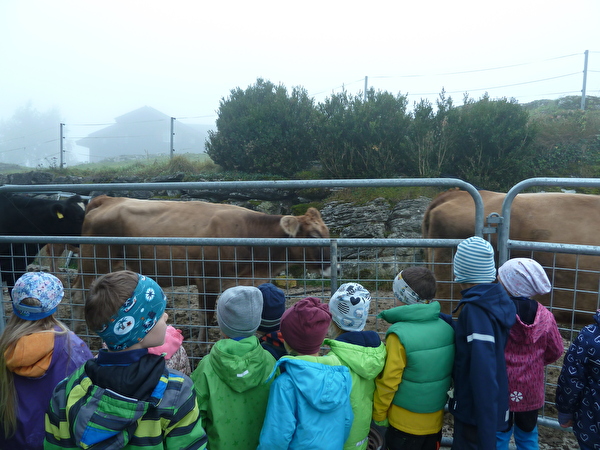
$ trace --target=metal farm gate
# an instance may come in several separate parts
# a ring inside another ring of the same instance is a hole
[[[183,246],[190,252],[192,248],[201,253],[212,247],[250,248],[257,249],[286,248],[285,257],[270,262],[284,269],[270,276],[285,292],[289,305],[306,296],[315,296],[327,301],[340,284],[351,281],[360,282],[372,293],[372,302],[367,328],[379,332],[383,338],[388,324],[376,317],[379,312],[397,305],[391,288],[393,277],[406,266],[427,264],[425,253],[430,251],[429,260],[433,267],[442,266],[451,273],[451,261],[435,258],[442,249],[453,252],[461,239],[346,239],[342,238],[320,239],[264,239],[164,238],[64,237],[0,236],[0,243],[79,244],[93,244],[98,247],[128,248],[126,260],[111,257],[110,253],[97,254],[94,258],[105,258],[118,270],[139,264],[148,256],[130,249],[148,245],[155,249],[151,261],[175,263],[180,267],[191,267],[190,261],[180,256],[174,257],[174,250]],[[468,192],[475,203],[475,235],[487,236],[497,228],[500,264],[517,252],[537,258],[540,251],[552,256],[544,266],[551,273],[562,269],[558,255],[568,254],[577,260],[572,272],[576,276],[584,274],[595,276],[596,286],[591,291],[581,292],[577,287],[560,289],[574,300],[570,321],[559,323],[567,347],[582,326],[575,323],[576,312],[584,312],[591,322],[591,309],[577,311],[576,297],[583,294],[594,297],[598,308],[598,270],[580,267],[577,261],[584,256],[600,256],[600,247],[592,246],[515,241],[508,239],[511,203],[518,192],[530,186],[599,187],[600,180],[586,179],[537,178],[523,181],[510,190],[501,211],[485,220],[482,198],[476,188],[461,179],[430,179],[334,180],[235,182],[124,183],[73,185],[0,186],[0,193],[35,193],[68,192],[72,193],[109,192],[121,195],[131,191],[182,190],[190,191],[215,190],[232,191],[281,189],[383,187],[423,186],[458,187]],[[213,312],[200,307],[198,288],[189,272],[179,270],[169,280],[178,287],[165,286],[169,323],[182,331],[185,338],[184,344],[193,369],[212,343],[221,337],[215,320],[205,323]],[[82,296],[88,286],[77,286],[77,257],[65,266],[65,255],[38,255],[32,270],[51,270],[62,280],[67,292],[57,314],[87,342],[94,352],[101,344],[96,336],[88,331],[82,318]],[[294,261],[289,258],[290,247],[329,248],[331,264],[339,267],[327,278],[315,273],[310,261]],[[547,385],[546,406],[541,410],[540,424],[558,427],[553,403],[556,380],[563,359],[547,367]],[[3,312],[0,316],[0,332],[6,319],[11,316],[11,306],[6,289],[1,289]],[[440,300],[448,312],[457,301],[457,289],[450,289],[450,298]],[[221,276],[219,283],[238,282],[234,275]],[[563,306],[554,306],[554,291],[549,303],[553,312],[568,309]],[[453,287],[452,279],[438,279],[438,286]],[[202,264],[218,264],[218,259],[204,260]],[[600,259],[594,267],[600,268]]]

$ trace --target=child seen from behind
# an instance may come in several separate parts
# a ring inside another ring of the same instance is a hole
[[[89,361],[56,387],[46,417],[46,432],[45,449],[75,448],[164,449],[206,449],[206,436],[201,422],[192,380],[179,372],[168,369],[162,355],[149,354],[148,348],[163,345],[167,326],[166,299],[160,286],[151,278],[129,271],[118,271],[101,276],[92,284],[85,306],[86,323],[106,343],[107,349],[101,349],[97,358]]]
[[[199,406],[208,436],[208,445],[211,450],[254,450],[257,446],[265,414],[271,381],[269,375],[275,365],[275,360],[271,354],[261,346],[255,333],[260,324],[263,305],[263,299],[260,289],[244,285],[226,289],[217,299],[217,318],[220,329],[225,338],[216,342],[209,354],[202,359],[192,375],[199,401]]]
[[[375,379],[384,368],[386,357],[386,349],[379,336],[375,331],[363,331],[367,321],[371,299],[370,292],[358,283],[346,283],[341,285],[331,298],[329,304],[332,320],[330,328],[333,339],[325,339],[325,344],[331,348],[329,355],[335,355],[343,364],[349,368],[352,379],[352,389],[350,397],[354,418],[350,434],[344,446],[344,450],[365,450],[368,445],[368,436],[371,424],[373,403],[373,396],[375,389]]]
[[[378,426],[388,426],[385,438],[387,448],[391,450],[436,450],[440,448],[445,407],[451,382],[454,354],[454,332],[452,326],[440,318],[440,303],[432,300],[436,292],[436,281],[432,272],[424,267],[408,267],[394,278],[393,289],[396,299],[405,304],[382,312],[377,316],[392,324],[386,334],[387,358],[383,372],[376,380],[377,387],[374,399],[373,418]]]
[[[28,272],[17,280],[11,293],[13,313],[0,338],[0,448],[5,449],[37,450],[43,448],[44,432],[44,416],[55,386],[93,356],[86,344],[55,317],[56,310],[64,295],[63,285],[56,276],[43,272]]]
[[[511,329],[505,352],[509,389],[509,405],[510,411],[509,430],[497,432],[497,450],[508,450],[510,437],[513,433],[517,450],[535,450],[539,449],[537,423],[538,411],[545,403],[544,367],[558,359],[564,350],[563,342],[554,317],[550,311],[531,297],[548,293],[551,289],[551,284],[542,266],[534,260],[527,258],[514,258],[505,262],[498,270],[498,279],[508,292],[517,309],[516,321]]]
[[[331,322],[331,315],[327,304],[322,304],[318,298],[308,297],[297,302],[284,313],[281,320],[281,330],[289,355],[279,359],[270,377],[274,376],[277,368],[281,368],[281,373],[273,382],[270,390],[266,416],[260,437],[258,450],[297,449],[326,450],[342,449],[348,437],[353,419],[353,414],[350,399],[352,383],[350,372],[335,355],[325,357],[319,356],[320,349]]]

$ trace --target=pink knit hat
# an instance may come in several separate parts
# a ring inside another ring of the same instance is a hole
[[[321,303],[320,299],[313,297],[307,297],[297,302],[285,311],[281,319],[280,330],[284,340],[291,348],[301,354],[308,355],[318,353],[328,331],[332,317],[327,304]]]
[[[533,259],[525,258],[515,258],[507,261],[502,265],[498,271],[498,278],[511,296],[516,297],[530,297],[534,295],[541,295],[550,292],[551,288],[551,284],[542,266]]]

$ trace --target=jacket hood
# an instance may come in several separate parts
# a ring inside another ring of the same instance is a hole
[[[270,353],[264,350],[255,336],[251,336],[238,341],[231,339],[222,339],[215,344],[210,354],[210,362],[215,372],[224,383],[236,392],[244,392],[250,389],[254,388],[267,380],[271,369],[273,365],[267,362],[274,363],[274,358]]]
[[[6,365],[9,370],[21,376],[32,378],[42,377],[47,371],[51,363],[54,347],[55,332],[41,332],[25,336],[19,339],[10,349],[5,352]]]
[[[157,406],[161,401],[166,389],[169,375],[167,368],[147,400],[140,400],[122,395],[108,388],[102,388],[94,384],[88,376],[82,378],[79,388],[85,392],[85,407],[80,409],[74,417],[73,428],[73,437],[81,448],[88,448],[97,444],[104,448],[122,448],[126,446],[133,435],[138,425],[138,420],[147,412],[149,408]],[[81,400],[81,391],[74,389],[68,394],[67,405]],[[99,422],[103,426],[98,426]]]
[[[323,412],[329,412],[343,407],[347,404],[350,394],[352,384],[350,372],[347,367],[339,365],[339,360],[334,357],[312,357],[308,356],[294,357],[285,356],[277,362],[276,367],[281,366],[281,371],[288,375],[299,392],[313,409]]]
[[[483,284],[478,284],[461,292],[463,298],[453,312],[454,314],[464,303],[469,303],[487,311],[490,316],[494,317],[497,322],[502,326],[509,329],[515,322],[516,312],[514,304],[503,287],[498,283],[485,283]]]
[[[520,317],[516,314],[516,320],[510,331],[510,336],[513,341],[521,345],[534,344],[541,338],[546,338],[547,330],[554,326],[553,316],[545,308],[538,306],[533,324],[527,324],[521,321]]]
[[[366,347],[345,342],[330,339],[326,339],[324,344],[330,346],[331,350],[339,359],[342,363],[359,376],[364,379],[371,380],[375,379],[381,372],[385,366],[386,356],[386,352],[385,343],[380,343],[379,347]]]

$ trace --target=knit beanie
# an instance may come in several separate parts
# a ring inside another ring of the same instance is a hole
[[[285,303],[286,301],[284,292],[271,283],[265,283],[258,286],[258,289],[261,291],[263,300],[263,306],[260,326],[258,328],[259,331],[268,332],[278,331],[281,317],[285,311]]]
[[[498,269],[498,276],[502,284],[511,296],[516,297],[530,297],[534,295],[541,295],[550,292],[551,288],[551,284],[544,270],[540,264],[534,260],[527,258],[515,258],[507,261]]]
[[[371,296],[368,290],[358,283],[346,283],[341,285],[331,298],[329,304],[329,309],[332,316],[332,320],[338,325],[341,330],[350,331],[362,331],[366,324],[371,300]]]
[[[228,289],[223,292],[218,299],[217,304],[217,318],[220,329],[228,338],[243,338],[248,337],[254,334],[260,324],[263,304],[262,293],[258,288],[250,286],[237,286]]]
[[[493,282],[496,278],[496,273],[493,248],[490,243],[478,236],[474,236],[464,240],[458,245],[456,253],[454,257],[454,268],[455,282],[476,284]]]
[[[46,272],[27,272],[17,280],[11,293],[14,314],[22,319],[32,321],[42,319],[55,313],[58,305],[61,301],[64,295],[64,291],[62,283],[58,278],[53,275]],[[21,302],[28,298],[36,299],[40,302],[40,306],[29,306]]]
[[[285,311],[282,317],[280,327],[284,340],[289,346],[300,354],[307,355],[318,353],[323,342],[327,334],[331,321],[331,316],[328,305],[322,303],[318,298],[312,297],[308,297],[299,301]]]

